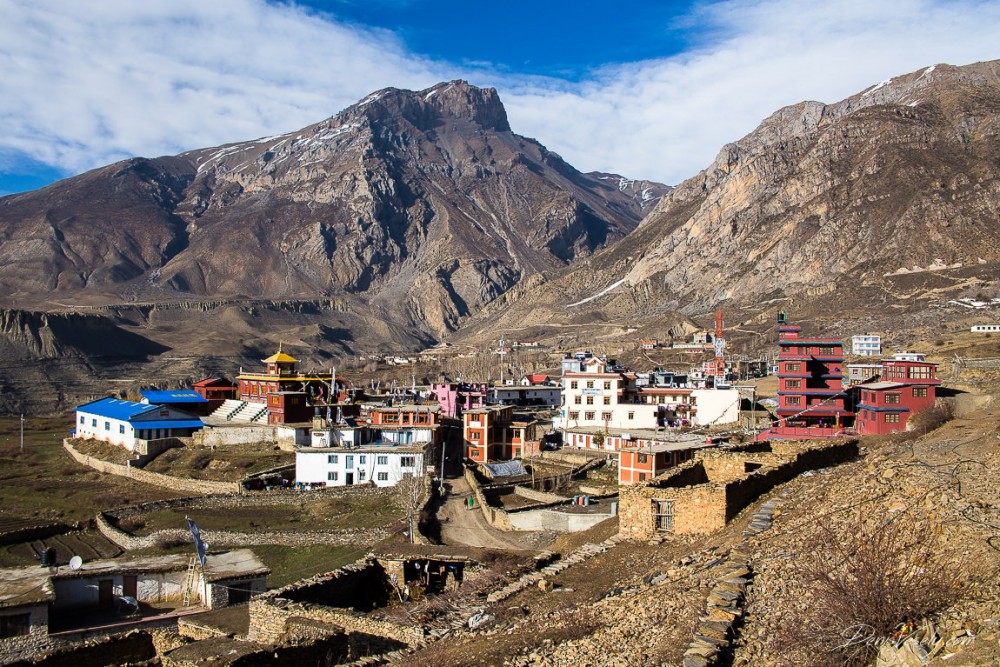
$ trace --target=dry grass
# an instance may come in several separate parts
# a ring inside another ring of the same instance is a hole
[[[780,651],[800,656],[812,665],[867,665],[874,659],[881,642],[891,638],[905,623],[919,620],[954,603],[966,593],[975,576],[958,552],[939,542],[933,525],[927,518],[903,514],[890,518],[857,516],[836,528],[821,521],[803,551],[804,557],[795,570],[807,605],[797,609],[791,622],[785,624],[777,643]]]

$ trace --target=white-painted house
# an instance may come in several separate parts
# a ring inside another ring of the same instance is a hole
[[[409,446],[386,443],[375,444],[349,445],[346,439],[342,441],[346,446],[323,446],[323,441],[329,437],[317,437],[314,430],[314,446],[296,448],[296,483],[331,486],[374,485],[380,487],[395,486],[404,477],[425,475],[425,466],[430,460],[430,443],[422,443]]]
[[[139,403],[108,397],[76,407],[75,437],[96,439],[125,447],[130,451],[136,451],[136,441],[178,437],[188,437],[196,430],[203,428],[204,424],[197,416],[171,407]]]

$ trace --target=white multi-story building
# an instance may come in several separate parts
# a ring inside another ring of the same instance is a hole
[[[581,428],[600,427],[606,429],[654,429],[661,427],[692,425],[699,426],[722,424],[739,421],[740,396],[738,390],[700,389],[662,386],[650,387],[636,387],[636,374],[624,372],[608,372],[606,361],[591,356],[581,362],[582,371],[564,371],[562,379],[563,404],[560,413],[554,420],[554,428],[566,430]]]
[[[881,336],[876,334],[852,335],[852,354],[860,356],[879,356],[882,354],[881,347]]]
[[[374,485],[380,487],[394,486],[405,477],[424,475],[430,459],[430,443],[409,446],[399,446],[388,444],[378,444],[347,446],[323,446],[301,447],[296,449],[296,483],[331,486]]]
[[[539,406],[558,407],[561,402],[562,387],[558,386],[542,385],[517,386],[511,385],[497,385],[491,388],[492,399],[494,403],[505,405],[528,406]]]

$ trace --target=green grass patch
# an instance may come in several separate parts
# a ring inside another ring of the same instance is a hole
[[[321,545],[298,547],[271,545],[251,547],[254,552],[271,570],[268,580],[269,588],[277,588],[313,575],[334,570],[363,557],[370,549],[372,545],[331,546]]]
[[[20,425],[17,417],[2,417],[0,421],[0,520],[34,521],[38,523],[61,522],[69,523],[93,519],[97,512],[133,503],[177,497],[181,494],[112,475],[104,475],[75,461],[63,447],[62,442],[72,424],[72,418],[29,418],[25,420],[24,449],[20,447]]]
[[[294,453],[266,448],[241,447],[212,449],[196,447],[182,447],[168,450],[157,457],[146,466],[144,470],[179,477],[217,481],[239,481],[251,474],[284,465],[294,464]]]
[[[202,530],[249,532],[291,531],[317,531],[351,529],[373,529],[394,526],[404,517],[404,511],[394,497],[381,494],[359,492],[332,496],[303,494],[301,500],[295,503],[285,503],[248,508],[226,508],[190,506],[174,509],[164,509],[128,518],[120,527],[124,530],[142,535],[165,529],[186,527],[185,518],[190,516]]]

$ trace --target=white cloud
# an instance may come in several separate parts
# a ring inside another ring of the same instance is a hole
[[[501,88],[513,128],[537,137],[580,169],[617,171],[626,175],[677,183],[709,165],[723,144],[742,137],[778,108],[807,99],[835,103],[881,80],[941,62],[958,65],[999,57],[996,35],[1000,35],[1000,3],[907,1],[887,3],[854,0],[808,3],[786,0],[766,0],[758,2],[727,2],[704,5],[687,19],[713,40],[677,57],[604,68],[589,81],[574,87],[538,80],[511,83],[508,92]]]
[[[939,62],[960,64],[997,57],[995,42],[1000,30],[1000,5],[994,2],[902,0],[892,3],[850,0],[807,3],[785,0],[735,1],[705,4],[683,19],[702,38],[693,49],[676,57],[603,67],[581,82],[518,75],[428,60],[411,54],[392,33],[343,24],[286,5],[270,5],[261,0],[171,0],[136,2],[129,0],[0,0],[0,120],[0,161],[21,155],[74,172],[131,155],[158,155],[295,130],[330,115],[382,86],[420,88],[458,75],[499,89],[515,132],[535,137],[582,170],[600,169],[674,184],[707,166],[724,143],[740,137],[781,106],[805,99],[835,102],[885,78]]]

